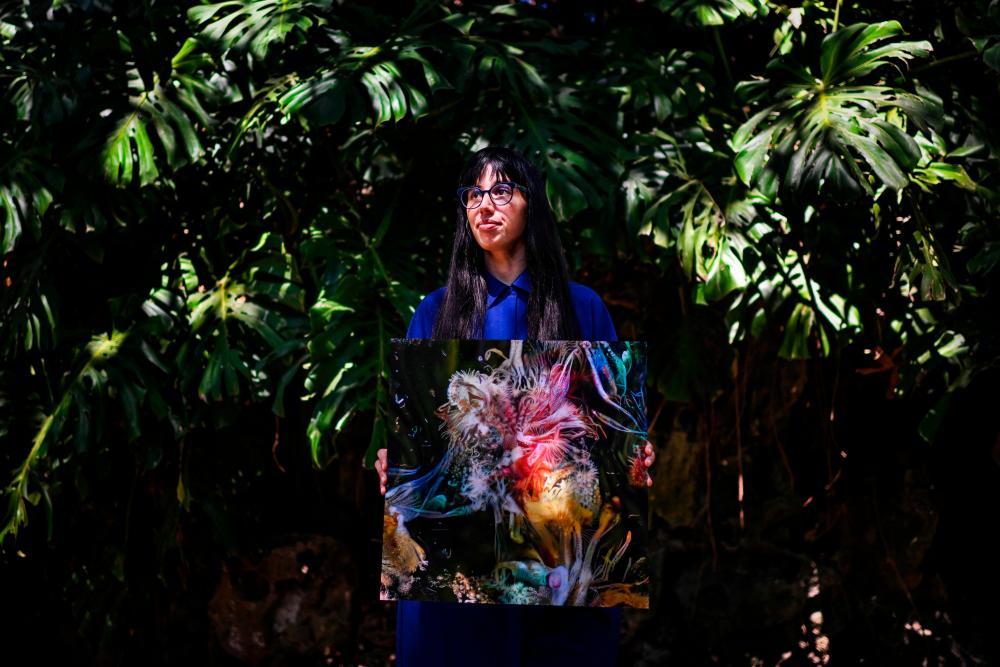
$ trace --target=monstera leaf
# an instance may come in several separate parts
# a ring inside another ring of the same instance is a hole
[[[53,509],[50,496],[51,476],[49,452],[71,443],[78,454],[100,443],[114,421],[122,424],[128,441],[139,439],[147,422],[168,419],[176,429],[182,429],[181,422],[168,406],[163,394],[170,383],[170,374],[160,354],[154,349],[157,332],[163,326],[159,316],[147,310],[145,315],[128,330],[95,335],[79,350],[71,371],[53,379],[53,385],[59,389],[50,405],[41,404],[31,397],[37,423],[28,453],[3,491],[6,507],[0,527],[0,547],[8,534],[16,537],[19,528],[28,523],[28,504],[37,505],[44,500],[50,538],[52,531]],[[151,469],[159,463],[158,451],[150,447],[144,464]]]
[[[906,91],[883,85],[865,85],[859,82],[877,70],[931,53],[930,43],[893,41],[876,45],[903,32],[898,22],[891,21],[875,24],[854,24],[828,36],[822,42],[818,76],[812,70],[777,60],[768,67],[786,82],[775,90],[770,80],[741,85],[742,90],[767,96],[778,101],[756,113],[734,134],[731,144],[736,153],[735,168],[743,183],[756,186],[765,196],[773,199],[780,185],[796,190],[808,186],[874,194],[873,181],[900,191],[909,183],[908,175],[922,155],[914,138],[903,129],[907,118],[924,129],[941,111],[935,102]]]
[[[251,128],[259,128],[294,117],[307,127],[337,124],[346,114],[352,123],[367,118],[375,129],[391,121],[395,124],[409,117],[415,121],[430,112],[428,99],[435,91],[453,88],[434,60],[463,65],[474,48],[460,40],[446,44],[446,52],[433,59],[429,51],[441,51],[442,42],[427,41],[421,33],[434,24],[414,25],[385,43],[353,42],[348,35],[349,22],[333,20],[329,2],[265,2],[228,2],[191,9],[187,15],[199,31],[200,42],[224,61],[236,53],[273,64],[278,61],[295,62],[294,72],[257,85],[241,82],[254,101],[242,120],[234,144]],[[349,20],[354,21],[372,20],[364,11]]]
[[[221,42],[226,49],[241,51],[248,50],[258,60],[264,59],[272,47],[283,42],[292,34],[306,31],[315,24],[324,22],[318,11],[330,6],[330,1],[290,2],[286,0],[266,0],[250,1],[230,0],[230,1],[195,7],[188,10],[188,17],[200,27],[202,37],[214,42]]]
[[[695,25],[721,25],[735,20],[742,17],[750,17],[758,15],[766,15],[768,11],[768,4],[762,0],[661,0],[658,7],[663,11],[684,22]]]
[[[332,214],[317,220],[314,236],[301,247],[305,265],[321,271],[320,292],[309,309],[310,332],[303,400],[315,399],[306,434],[314,464],[324,466],[338,454],[338,439],[351,422],[362,416],[372,418],[365,460],[367,466],[372,464],[378,449],[386,446],[386,418],[389,398],[388,337],[401,334],[420,300],[420,295],[404,284],[413,280],[398,281],[388,273],[384,259],[393,254],[392,244],[412,242],[389,233],[395,207],[390,206],[372,235],[368,235],[362,218]],[[353,230],[350,243],[330,242],[341,237],[345,228]]]
[[[277,236],[269,232],[263,234],[258,244],[247,252],[221,277],[214,277],[208,267],[198,266],[187,257],[179,259],[190,335],[181,346],[176,359],[177,367],[182,369],[182,386],[197,387],[197,396],[206,403],[221,403],[248,391],[257,398],[270,397],[272,390],[279,397],[290,376],[286,377],[290,357],[305,346],[302,336],[305,328],[304,299],[295,262]],[[277,380],[278,373],[282,373],[282,380]],[[280,413],[280,403],[274,408]]]
[[[43,171],[37,164],[22,155],[12,160],[9,168],[4,170],[0,179],[0,206],[3,210],[2,221],[0,228],[0,254],[7,254],[14,249],[23,231],[29,230],[36,239],[41,234],[41,220],[53,199],[53,195],[45,183]]]
[[[137,181],[142,187],[156,181],[164,164],[174,170],[201,159],[205,152],[198,135],[198,128],[210,126],[212,121],[203,104],[225,98],[231,102],[239,100],[238,92],[229,88],[218,89],[197,71],[206,63],[205,57],[195,51],[196,42],[189,38],[172,60],[172,68],[170,78],[162,80],[154,73],[152,81],[145,81],[138,68],[128,69],[129,110],[116,124],[105,145],[102,157],[104,173],[109,182],[123,187]],[[123,41],[123,48],[128,51],[128,44]]]
[[[611,85],[609,89],[620,95],[619,108],[633,110],[637,116],[649,114],[659,127],[669,118],[682,118],[698,113],[716,83],[710,72],[712,58],[704,51],[695,52],[672,49],[661,54],[637,55],[622,52],[628,45],[611,43],[609,47],[608,58],[604,73]]]
[[[419,62],[430,92],[424,92],[416,82],[406,79],[398,61],[373,58],[381,50],[376,47],[357,47],[350,50],[331,67],[322,68],[312,75],[299,80],[281,94],[277,100],[281,112],[286,115],[297,115],[318,125],[335,124],[344,113],[349,99],[355,93],[352,89],[360,83],[370,101],[371,117],[375,127],[390,121],[397,122],[410,114],[414,120],[426,115],[429,109],[428,96],[437,90],[451,88],[448,82],[419,50],[422,46],[421,40],[413,39],[395,54],[399,61],[411,60]]]

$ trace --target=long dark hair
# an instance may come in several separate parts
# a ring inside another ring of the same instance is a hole
[[[526,187],[527,208],[524,234],[527,265],[531,286],[526,313],[528,338],[540,340],[575,340],[580,338],[579,326],[570,296],[568,268],[549,204],[545,194],[545,184],[541,173],[517,150],[501,147],[488,147],[480,150],[471,157],[461,172],[458,186],[474,185],[485,168],[489,166],[498,179],[511,180]],[[433,338],[478,339],[482,337],[486,311],[487,291],[485,276],[484,252],[472,235],[464,207],[456,202],[457,213],[454,240],[444,298],[437,315],[433,330]]]

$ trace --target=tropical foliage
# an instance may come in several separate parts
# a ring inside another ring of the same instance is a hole
[[[808,660],[845,645],[844,658],[905,654],[983,659],[986,639],[939,621],[933,638],[911,629],[937,612],[962,617],[945,593],[949,581],[922,556],[943,538],[915,498],[933,485],[926,451],[952,439],[971,396],[995,383],[1000,354],[986,321],[997,305],[1000,18],[998,0],[962,3],[723,0],[594,3],[453,1],[393,4],[269,0],[174,4],[57,0],[0,4],[0,203],[0,470],[4,475],[0,539],[6,581],[23,572],[55,578],[47,598],[71,600],[57,621],[76,648],[124,662],[172,643],[159,621],[196,617],[233,555],[256,553],[290,531],[332,533],[351,545],[360,566],[374,482],[361,469],[386,439],[388,337],[402,335],[419,298],[443,282],[453,226],[455,174],[470,151],[490,143],[517,146],[543,168],[575,277],[603,294],[622,336],[651,340],[649,405],[661,461],[655,493],[663,578],[658,616],[629,625],[632,662],[667,655],[745,663],[748,652],[774,663],[788,650]],[[785,616],[762,620],[759,644],[718,619],[738,616],[736,601],[715,609],[698,599],[706,585],[753,602],[747,588],[726,575],[747,567],[754,549],[780,551],[803,581],[838,582],[821,596],[833,629],[821,629],[799,591]],[[888,535],[863,480],[884,475],[883,458],[904,461],[908,475],[882,490],[900,523]],[[874,613],[865,586],[896,600],[866,632],[850,619]],[[856,573],[872,552],[893,572],[865,580]],[[710,640],[702,645],[666,628],[681,618]],[[339,650],[353,651],[364,630],[355,622]],[[804,644],[796,633],[806,617],[814,622]],[[886,413],[893,427],[871,426]]]

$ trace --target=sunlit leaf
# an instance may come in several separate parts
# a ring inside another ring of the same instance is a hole
[[[879,85],[861,85],[858,80],[883,67],[925,56],[932,51],[929,42],[891,42],[878,46],[874,45],[901,33],[899,22],[890,21],[877,24],[854,24],[827,36],[822,43],[818,75],[779,60],[770,69],[787,83],[772,90],[773,104],[757,112],[736,131],[731,142],[737,174],[746,185],[758,185],[766,168],[783,181],[785,187],[793,189],[830,187],[837,192],[874,192],[866,174],[899,191],[908,185],[908,173],[915,167],[920,154],[912,136],[885,118],[888,111],[899,110],[921,127],[937,118],[941,111],[934,102],[905,91]]]

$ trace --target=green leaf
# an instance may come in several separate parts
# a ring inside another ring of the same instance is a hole
[[[142,185],[147,185],[155,180],[159,174],[155,161],[151,142],[144,125],[136,112],[123,119],[108,139],[103,156],[104,172],[107,179],[114,184],[120,186],[127,185],[136,180]]]
[[[215,402],[221,400],[222,396],[221,386],[221,378],[225,361],[225,356],[223,347],[224,343],[224,337],[219,337],[215,351],[209,357],[208,362],[202,375],[201,381],[198,388],[198,395],[201,400],[207,402]]]
[[[721,237],[720,244],[715,253],[707,262],[707,276],[705,281],[704,296],[707,302],[712,302],[720,300],[734,291],[746,288],[749,283],[749,277],[744,268],[739,249],[746,245],[744,241],[727,230],[727,234]]]
[[[767,162],[773,136],[780,130],[781,126],[777,124],[758,134],[749,141],[745,141],[745,134],[747,125],[741,126],[734,137],[733,142],[734,146],[739,146],[734,165],[738,175],[742,182],[748,186],[756,181]]]
[[[977,192],[977,185],[968,174],[964,167],[943,162],[931,162],[925,167],[916,169],[918,179],[926,184],[935,185],[942,182],[949,181],[966,190],[973,192]]]
[[[455,87],[443,76],[439,72],[425,56],[413,49],[402,50],[399,55],[400,59],[412,59],[421,63],[425,79],[431,94],[441,90],[451,90]]]
[[[908,181],[903,171],[897,163],[888,153],[881,148],[875,140],[862,135],[847,132],[840,135],[844,142],[854,147],[857,151],[872,168],[875,174],[885,183],[895,189],[900,190],[906,187]]]
[[[784,328],[784,335],[778,353],[780,357],[788,359],[811,359],[810,342],[810,335],[814,322],[814,313],[809,305],[802,303],[798,303],[794,307],[790,316]]]
[[[921,155],[921,151],[915,140],[896,125],[885,121],[879,118],[872,118],[870,126],[872,135],[875,139],[891,156],[894,162],[898,164],[903,170],[911,170],[918,165]]]
[[[188,10],[188,19],[199,29],[202,39],[216,43],[224,49],[249,52],[256,60],[263,61],[275,47],[286,42],[289,36],[297,33],[305,35],[312,26],[326,22],[318,11],[324,3],[288,0],[235,1],[193,7]]]
[[[660,0],[657,6],[662,11],[685,23],[701,26],[718,26],[744,17],[763,16],[768,13],[768,4],[760,0]]]
[[[284,114],[289,115],[301,114],[320,126],[336,124],[344,114],[349,86],[343,78],[333,71],[326,71],[317,77],[298,83],[283,94],[278,101],[279,107]]]
[[[368,92],[375,115],[375,127],[393,118],[392,102],[387,92],[380,83],[378,76],[372,72],[367,72],[361,76],[362,83]]]
[[[737,155],[734,164],[738,177],[747,185],[755,186],[772,202],[777,193],[779,171],[770,164],[788,162],[780,185],[791,189],[826,188],[841,194],[875,193],[868,176],[899,191],[909,184],[908,174],[916,169],[922,153],[914,138],[889,118],[902,112],[922,129],[940,117],[940,106],[936,100],[879,85],[864,85],[857,81],[885,65],[899,63],[931,53],[928,42],[889,42],[877,47],[873,46],[903,32],[897,21],[874,24],[854,24],[827,36],[821,46],[818,78],[805,68],[778,58],[767,68],[776,74],[769,82],[772,104],[756,112],[734,134],[731,145]]]
[[[986,49],[983,53],[983,60],[986,65],[995,70],[1000,71],[1000,42]]]
[[[454,13],[444,18],[441,22],[456,29],[467,38],[470,34],[472,26],[475,22],[475,17],[469,16],[464,14]]]
[[[948,411],[952,395],[951,393],[947,393],[938,399],[928,412],[924,416],[920,421],[918,428],[918,433],[923,440],[929,444],[933,444],[941,427],[944,418]]]

